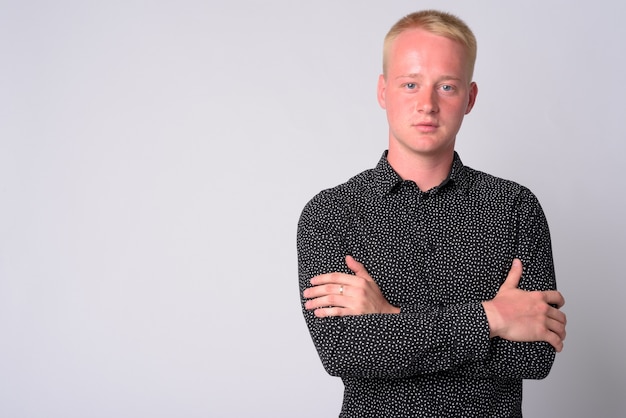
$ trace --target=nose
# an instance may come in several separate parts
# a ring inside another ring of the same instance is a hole
[[[430,89],[425,88],[421,89],[417,95],[416,111],[422,113],[434,113],[438,112],[438,105],[437,96],[435,92]]]

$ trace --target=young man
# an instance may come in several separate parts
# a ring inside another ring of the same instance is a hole
[[[475,104],[478,89],[472,78],[477,42],[466,24],[452,15],[432,10],[407,15],[392,27],[384,41],[383,73],[378,80],[378,102],[386,110],[389,127],[389,146],[376,167],[314,197],[304,208],[298,227],[299,276],[304,316],[325,369],[332,375],[342,377],[345,387],[341,417],[521,417],[522,379],[542,379],[549,373],[556,352],[563,348],[566,317],[560,310],[565,301],[556,288],[548,227],[538,200],[526,187],[465,167],[453,147],[463,119]]]

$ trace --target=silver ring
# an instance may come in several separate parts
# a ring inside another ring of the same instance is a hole
[[[343,285],[340,285],[339,292],[340,295],[343,295],[344,288]]]

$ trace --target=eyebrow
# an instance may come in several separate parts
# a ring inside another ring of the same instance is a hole
[[[410,74],[404,74],[398,76],[394,79],[409,78],[415,79],[423,77],[418,73],[408,73]],[[439,81],[450,80],[461,81],[461,78],[456,76],[449,75],[445,75],[438,78]]]
[[[419,78],[420,76],[420,74],[416,73],[408,73],[410,74],[405,74],[397,76],[395,79],[406,78]]]

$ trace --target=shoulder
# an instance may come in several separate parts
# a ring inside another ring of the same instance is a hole
[[[306,203],[301,215],[301,222],[312,217],[317,218],[343,218],[356,206],[361,202],[372,198],[374,194],[374,169],[368,169],[354,176],[345,182],[334,187],[322,190]]]
[[[517,182],[499,177],[494,175],[465,166],[465,174],[467,181],[468,189],[468,193],[490,200],[494,199],[498,201],[514,202],[518,203],[522,202],[535,201],[538,203],[536,197],[529,188]]]

